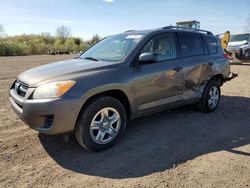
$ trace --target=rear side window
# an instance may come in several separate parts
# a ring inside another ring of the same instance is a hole
[[[194,33],[186,33],[182,32],[184,33],[180,33],[180,46],[182,54],[182,57],[188,57],[202,55],[204,54],[203,44],[202,40],[201,35]]]
[[[206,45],[208,49],[209,54],[213,54],[217,53],[218,48],[218,44],[216,38],[213,36],[204,36],[204,37],[206,44]]]

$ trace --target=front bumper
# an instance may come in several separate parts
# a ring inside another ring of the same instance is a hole
[[[62,134],[74,131],[73,130],[79,113],[81,109],[81,104],[80,99],[68,96],[64,96],[63,98],[47,99],[30,99],[26,96],[27,97],[22,97],[17,94],[13,87],[10,91],[10,101],[13,108],[17,115],[27,124],[33,129],[46,134]],[[32,88],[30,88],[26,94],[32,93]]]

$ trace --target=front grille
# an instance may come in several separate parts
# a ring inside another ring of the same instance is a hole
[[[26,94],[28,89],[28,85],[24,83],[19,81],[20,80],[16,80],[13,86],[13,88],[17,94],[23,97],[25,97]]]

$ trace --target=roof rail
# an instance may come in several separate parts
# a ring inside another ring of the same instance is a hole
[[[175,26],[166,26],[161,29],[175,29],[184,30],[191,31],[195,31],[208,34],[208,35],[212,35],[213,33],[209,31],[205,30],[198,29],[192,28],[183,27]]]

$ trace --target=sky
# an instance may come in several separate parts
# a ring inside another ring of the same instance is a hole
[[[232,33],[236,33],[243,32],[246,24],[246,20],[250,14],[250,0],[0,0],[0,24],[3,25],[6,35],[33,34],[39,34],[43,32],[49,32],[55,36],[55,31],[58,26],[64,25],[71,28],[71,35],[80,37],[84,39],[90,39],[94,34],[98,34],[104,37],[113,34],[122,32],[133,29],[137,30],[158,28],[170,25],[175,25],[176,21],[197,20],[201,22],[201,29],[209,30],[216,34],[222,33],[228,30]]]

